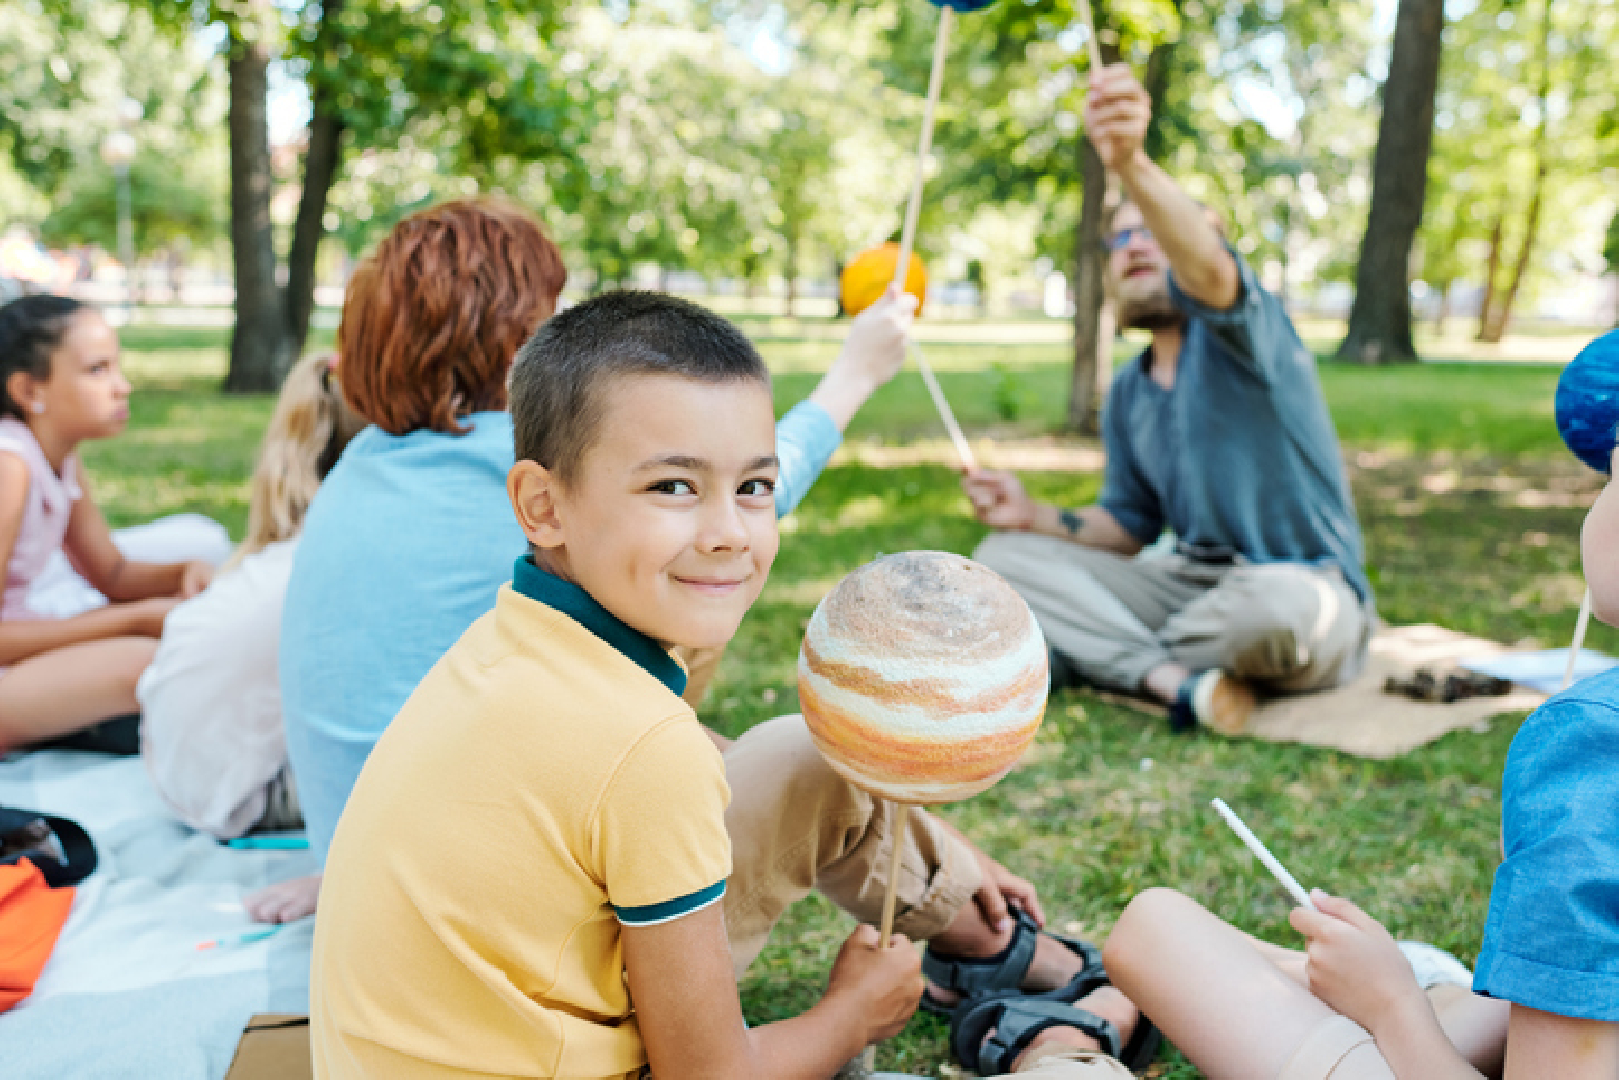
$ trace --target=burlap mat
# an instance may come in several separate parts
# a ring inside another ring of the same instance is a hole
[[[1334,690],[1271,700],[1261,704],[1251,720],[1247,735],[1268,741],[1303,743],[1376,759],[1393,758],[1427,744],[1452,731],[1479,726],[1495,714],[1531,711],[1547,698],[1543,693],[1517,685],[1508,696],[1471,698],[1448,704],[1419,701],[1382,691],[1388,675],[1408,676],[1420,665],[1446,671],[1461,661],[1509,652],[1506,646],[1430,624],[1383,628],[1372,642],[1366,670],[1352,682]],[[1143,708],[1142,702],[1131,702],[1132,707]]]

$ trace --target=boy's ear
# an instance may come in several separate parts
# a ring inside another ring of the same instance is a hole
[[[560,485],[555,475],[534,460],[518,460],[509,472],[507,481],[508,495],[520,528],[531,543],[541,549],[554,549],[564,545],[564,532],[557,505]]]

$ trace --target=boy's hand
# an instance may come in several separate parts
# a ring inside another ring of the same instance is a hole
[[[890,285],[882,297],[862,312],[853,320],[839,360],[840,365],[846,365],[852,374],[874,390],[890,381],[903,365],[906,352],[906,342],[918,304],[915,297]]]
[[[1042,929],[1045,925],[1045,917],[1035,886],[1030,882],[1012,873],[994,859],[981,851],[976,851],[981,870],[981,884],[974,896],[974,900],[987,923],[998,932],[1007,928],[1007,920],[1012,918],[1010,907],[1022,908]]]
[[[1374,1034],[1392,1017],[1407,1009],[1425,1009],[1429,1007],[1409,964],[1386,929],[1351,901],[1332,896],[1318,889],[1311,892],[1318,911],[1313,912],[1301,907],[1293,910],[1289,918],[1293,927],[1308,938],[1306,972],[1312,992],[1327,1004]]]
[[[830,974],[825,1000],[844,1003],[849,1014],[865,1025],[867,1045],[890,1038],[903,1029],[919,1004],[924,987],[919,953],[904,935],[892,934],[890,947],[880,947],[878,930],[866,923],[857,927],[841,948]]]
[[[963,476],[963,486],[979,520],[993,528],[1011,531],[1028,531],[1034,526],[1036,506],[1014,474],[996,470],[973,470]]]

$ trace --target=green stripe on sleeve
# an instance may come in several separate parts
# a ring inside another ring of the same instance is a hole
[[[621,924],[627,926],[650,926],[670,921],[685,916],[719,901],[725,894],[726,882],[722,880],[713,885],[683,897],[651,905],[631,907],[615,906],[614,911]]]

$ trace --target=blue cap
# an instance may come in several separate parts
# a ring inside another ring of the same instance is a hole
[[[986,8],[995,2],[995,0],[930,0],[936,7],[948,7],[960,13],[972,12]]]
[[[1555,398],[1556,423],[1560,434],[1569,449],[1582,461],[1597,471],[1606,474],[1610,470],[1612,452],[1619,443],[1619,329],[1594,340],[1567,365],[1560,376]]]

